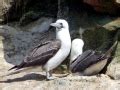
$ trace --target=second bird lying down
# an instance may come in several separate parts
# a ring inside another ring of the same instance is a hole
[[[117,44],[117,40],[111,47],[111,48],[104,53],[97,52],[93,50],[88,50],[82,53],[82,51],[84,43],[82,39],[74,39],[72,42],[71,56],[70,59],[70,69],[72,73],[75,73],[79,75],[83,75],[87,76],[92,75],[99,74],[100,71],[104,68],[108,61],[111,56],[112,51],[114,50]]]

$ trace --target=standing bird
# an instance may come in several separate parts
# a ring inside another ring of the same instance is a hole
[[[54,27],[56,27],[56,40],[52,41],[47,41],[49,42],[42,43],[37,46],[27,55],[26,56],[23,61],[20,65],[17,65],[13,67],[10,69],[8,70],[16,69],[16,70],[27,67],[33,66],[37,66],[42,65],[44,70],[46,71],[46,77],[48,80],[53,79],[52,74],[49,72],[54,69],[64,61],[69,54],[70,53],[71,45],[71,39],[69,31],[69,27],[67,21],[63,20],[64,19],[60,19],[55,22],[56,23],[51,23],[50,25]]]
[[[70,60],[70,69],[72,73],[75,73],[79,75],[83,75],[88,76],[97,74],[104,68],[108,61],[111,56],[112,51],[114,50],[117,44],[117,41],[112,45],[110,49],[108,49],[105,53],[101,53],[96,51],[90,50],[88,50],[82,53],[83,49],[82,51],[84,43],[82,39],[74,39],[72,42],[71,56],[69,57],[71,57]]]

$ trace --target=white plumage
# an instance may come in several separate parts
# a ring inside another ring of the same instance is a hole
[[[55,68],[63,62],[69,54],[70,53],[71,45],[71,39],[69,31],[69,27],[67,21],[63,20],[58,20],[57,19],[56,24],[61,24],[64,26],[62,28],[58,28],[56,27],[56,39],[59,39],[61,42],[61,46],[57,53],[55,53],[57,54],[53,56],[55,57],[53,57],[45,64],[44,69],[47,71],[49,71]],[[52,24],[52,26],[56,26],[55,25]]]
[[[74,61],[77,57],[83,53],[83,49],[84,43],[82,39],[77,38],[73,40],[72,43],[71,50],[70,59],[70,63]]]

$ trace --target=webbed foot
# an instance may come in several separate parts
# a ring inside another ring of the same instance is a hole
[[[51,77],[47,77],[47,80],[53,80],[57,78],[58,77],[49,76]]]
[[[46,72],[46,76],[47,80],[52,80],[58,77],[53,77],[51,72],[49,71],[50,72]]]

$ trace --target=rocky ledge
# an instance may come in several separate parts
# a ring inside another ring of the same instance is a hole
[[[75,76],[69,75],[65,77],[60,78],[56,78],[56,79],[50,81],[46,81],[45,77],[39,73],[37,72],[38,73],[31,72],[33,73],[23,73],[11,76],[7,76],[7,77],[0,79],[0,89],[3,90],[21,90],[19,89],[26,90],[34,90],[32,89],[37,90],[62,90],[60,89],[65,90],[88,90],[86,89],[93,90],[119,90],[120,88],[120,81],[115,80],[111,80],[107,75],[93,76],[88,76],[90,77],[84,76]],[[63,75],[58,75],[61,76]]]

